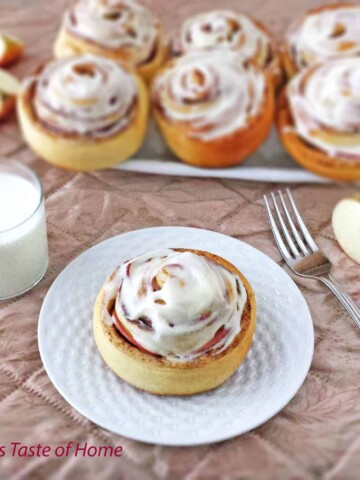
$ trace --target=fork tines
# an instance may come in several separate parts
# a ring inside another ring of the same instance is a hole
[[[272,231],[279,250],[285,261],[297,259],[318,251],[318,248],[303,221],[300,215],[290,190],[286,188],[285,192],[271,193],[269,197],[264,194],[264,200]],[[275,212],[276,216],[272,213]]]

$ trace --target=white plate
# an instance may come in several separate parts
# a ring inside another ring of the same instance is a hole
[[[278,412],[290,401],[302,384],[309,369],[313,353],[314,336],[312,320],[306,303],[299,290],[287,274],[268,257],[246,244],[230,237],[206,230],[178,227],[159,227],[129,232],[102,242],[79,256],[60,274],[48,292],[41,310],[38,331],[40,353],[47,373],[59,392],[75,409],[95,423],[111,431],[144,442],[168,445],[194,445],[220,441],[246,432],[265,422]],[[226,383],[215,391],[190,397],[160,397],[138,391],[115,376],[105,364],[97,351],[92,332],[92,309],[97,294],[108,275],[122,262],[141,253],[161,247],[182,247],[206,250],[222,256],[234,264],[247,276],[255,291],[258,308],[257,325],[253,344],[243,365]]]
[[[165,144],[153,121],[150,121],[148,134],[142,147],[133,158],[121,164],[117,168],[123,170],[155,174],[182,176],[225,178],[267,182],[280,182],[325,183],[330,181],[305,170],[288,155],[280,143],[275,128],[273,128],[268,138],[259,149],[242,164],[231,168],[215,169],[197,168],[183,163],[174,156]]]

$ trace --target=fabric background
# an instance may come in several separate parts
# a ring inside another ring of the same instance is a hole
[[[56,445],[70,441],[101,445],[124,445],[124,456],[120,459],[44,458],[20,459],[9,456],[0,459],[0,478],[111,479],[231,480],[236,479],[357,479],[360,471],[360,335],[333,295],[316,282],[297,280],[312,312],[316,337],[315,355],[309,375],[296,397],[282,412],[259,428],[243,436],[223,443],[193,448],[170,448],[141,444],[104,431],[81,416],[66,403],[53,387],[42,366],[37,345],[37,322],[42,301],[53,280],[69,262],[90,246],[113,235],[138,228],[165,225],[190,226],[211,229],[248,242],[282,264],[271,234],[262,202],[262,194],[283,186],[227,180],[177,178],[109,171],[85,174],[71,173],[54,168],[39,159],[27,149],[17,127],[15,117],[0,125],[0,155],[24,162],[40,175],[45,187],[50,253],[50,266],[44,279],[36,288],[18,299],[0,303],[0,444],[9,445],[11,441]],[[65,2],[61,0],[2,0],[0,4],[0,30],[18,34],[26,43],[26,54],[12,70],[21,76],[49,57]],[[293,185],[292,189],[306,221],[319,244],[334,263],[336,277],[360,304],[360,270],[341,250],[335,241],[330,223],[332,209],[338,200],[354,191],[354,187],[339,184],[317,186]],[[275,0],[266,2],[259,0],[225,0],[221,6],[237,8],[258,17],[280,36],[286,26],[298,13],[322,2],[310,0]],[[148,4],[158,12],[169,30],[174,29],[181,19],[196,11],[220,6],[216,0],[146,0]]]

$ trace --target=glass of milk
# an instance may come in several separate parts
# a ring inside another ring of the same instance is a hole
[[[45,273],[48,265],[48,249],[43,188],[39,178],[28,168],[19,163],[8,160],[0,160],[0,300],[11,298],[19,295],[29,290],[39,282]]]

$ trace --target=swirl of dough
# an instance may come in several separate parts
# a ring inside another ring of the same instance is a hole
[[[111,320],[125,337],[140,348],[152,353],[171,359],[190,360],[209,352],[216,354],[227,348],[241,330],[241,317],[247,298],[246,290],[240,278],[210,258],[187,251],[165,249],[140,256],[125,263],[110,278],[105,286],[105,291],[108,299],[116,298]]]
[[[318,64],[302,71],[288,84],[287,93],[296,130],[299,136],[312,145],[324,151],[330,155],[357,161],[360,161],[360,98],[359,94],[360,76],[360,57],[345,57],[335,59],[323,64]]]
[[[164,114],[169,120],[182,123],[189,129],[189,137],[198,138],[206,141],[229,135],[246,126],[250,118],[256,115],[263,107],[265,91],[265,77],[263,72],[255,65],[245,60],[238,52],[215,50],[206,53],[196,52],[178,58],[169,64],[156,78],[153,85],[153,97],[154,103]]]
[[[185,53],[196,50],[208,50],[216,48],[223,47],[228,49],[240,51],[245,58],[255,60],[260,66],[265,67],[271,59],[273,54],[273,43],[268,34],[246,15],[226,10],[216,10],[197,15],[189,18],[183,23],[177,45],[174,47],[181,53]]]
[[[102,47],[114,50],[126,49],[127,53],[127,60],[131,60],[133,65],[137,66],[148,60],[152,55],[156,46],[159,29],[159,23],[155,16],[146,8],[134,0],[78,0],[72,8],[65,14],[64,21],[65,28],[72,34],[96,43]]]
[[[36,79],[33,103],[34,110],[40,122],[48,128],[66,134],[76,134],[95,137],[104,137],[120,132],[128,126],[136,109],[138,92],[134,78],[129,72],[111,60],[89,54],[81,56],[67,58],[49,63]]]
[[[360,24],[360,6],[350,5],[322,7],[306,14],[294,22],[287,31],[286,38],[290,55],[293,59],[298,69],[303,68],[317,62],[322,62],[339,56],[350,55],[360,55],[360,36],[359,32]]]

